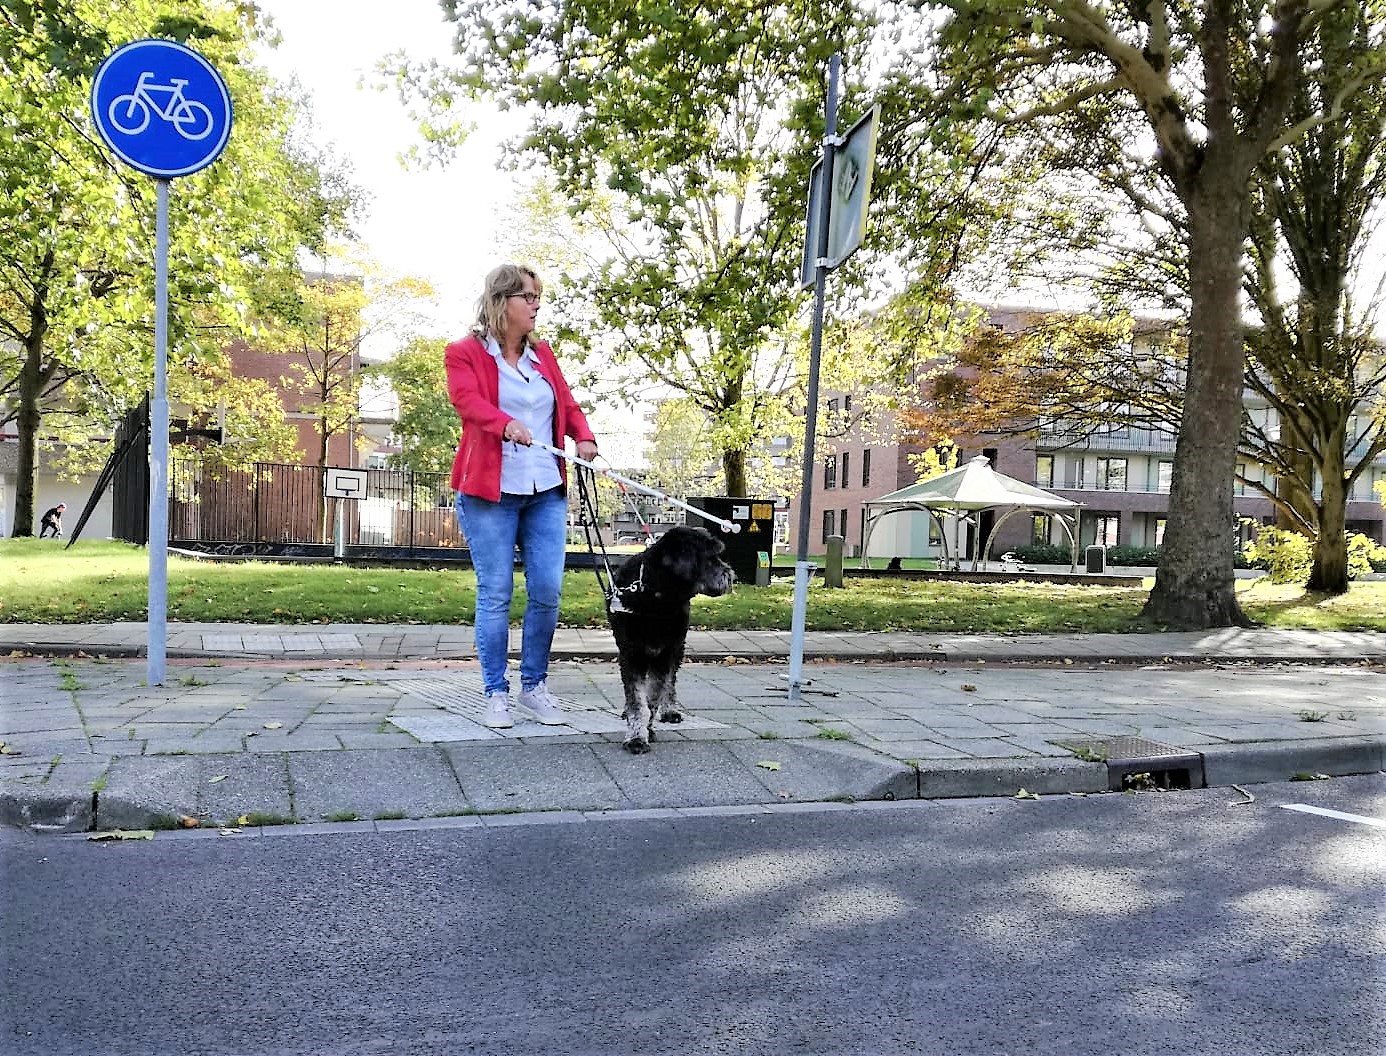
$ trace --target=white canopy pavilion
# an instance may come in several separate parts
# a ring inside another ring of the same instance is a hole
[[[1009,517],[1020,511],[1039,512],[1051,515],[1063,526],[1070,539],[1075,571],[1078,560],[1077,513],[1081,504],[996,472],[985,456],[978,456],[964,466],[864,503],[867,513],[862,549],[862,567],[867,567],[868,544],[871,534],[881,519],[891,514],[915,511],[926,512],[938,526],[946,568],[953,564],[941,511],[964,512],[1003,511],[972,560],[972,571],[987,560],[996,533]]]

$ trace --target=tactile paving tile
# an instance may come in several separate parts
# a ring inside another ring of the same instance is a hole
[[[407,698],[436,707],[448,713],[444,716],[422,715],[400,715],[389,718],[392,724],[425,742],[566,736],[581,733],[623,733],[626,725],[619,716],[604,709],[555,696],[555,701],[568,718],[564,725],[545,725],[526,719],[523,708],[515,708],[516,725],[504,730],[492,730],[480,724],[487,705],[479,676],[472,673],[429,675],[398,671],[383,671],[357,675],[338,672],[306,672],[301,676],[305,681],[370,683],[388,682],[402,693],[401,703]],[[656,724],[656,729],[724,729],[721,723],[689,715],[679,724]]]

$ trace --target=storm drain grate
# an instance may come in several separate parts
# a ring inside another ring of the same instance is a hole
[[[1109,787],[1112,791],[1150,788],[1173,789],[1204,788],[1203,762],[1200,753],[1131,735],[1114,735],[1103,737],[1081,737],[1051,739],[1051,743],[1069,750],[1081,758],[1104,763],[1108,769]]]

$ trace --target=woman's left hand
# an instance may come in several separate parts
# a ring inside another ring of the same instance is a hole
[[[576,453],[578,457],[586,461],[590,461],[596,458],[598,454],[598,448],[595,442],[589,441],[579,441],[576,445]]]

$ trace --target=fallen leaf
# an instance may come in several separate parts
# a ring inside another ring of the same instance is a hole
[[[237,818],[236,823],[237,826],[246,826],[250,824],[250,820],[248,815],[243,814]]]
[[[218,783],[225,780],[228,775],[222,774],[211,777],[208,781],[209,784]]]
[[[283,723],[279,722],[269,722],[264,724],[262,728],[269,730],[274,730],[282,728]]]
[[[0,755],[18,755],[22,754],[19,750],[14,748],[6,742],[0,742]]]
[[[1014,798],[1026,800],[1039,800],[1039,795],[1028,791],[1022,787]]]
[[[1070,658],[1064,658],[1062,662],[1066,665],[1071,665],[1075,662]]]
[[[126,840],[154,840],[154,834],[152,830],[117,830],[89,834],[87,838],[93,841]]]
[[[758,761],[755,765],[769,771],[776,771],[780,770],[781,766],[780,762],[764,760],[762,761]]]
[[[200,824],[199,820],[195,817],[184,815],[179,818],[180,827],[185,828],[197,828]]]
[[[977,692],[977,687],[972,684],[962,684],[960,689],[964,692]]]

